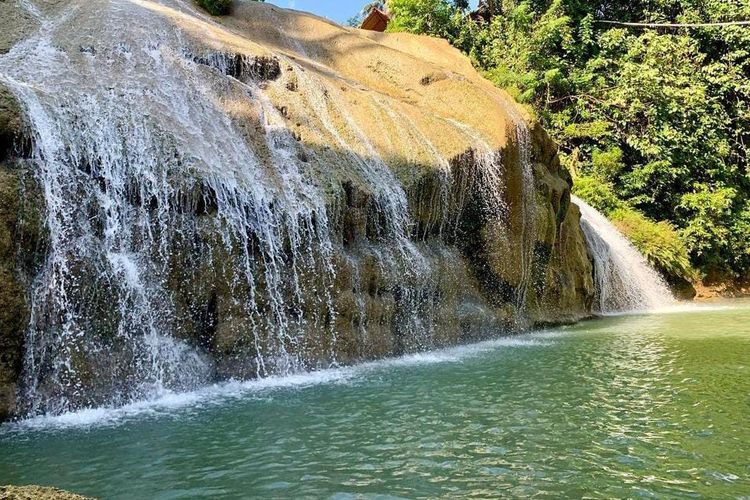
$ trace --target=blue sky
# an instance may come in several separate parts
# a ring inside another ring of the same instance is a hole
[[[331,19],[339,23],[343,23],[348,19],[356,14],[368,0],[266,0],[270,3],[283,7],[311,12]],[[471,0],[471,5],[475,6],[478,0]]]

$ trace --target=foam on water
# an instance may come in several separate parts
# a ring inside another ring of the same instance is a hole
[[[696,313],[731,310],[740,307],[724,303],[698,302],[682,302],[674,301],[674,303],[647,309],[623,311],[619,312],[602,313],[602,316],[625,316],[634,315],[653,314],[666,315],[673,314]]]
[[[164,391],[151,399],[134,402],[118,407],[104,407],[88,408],[56,415],[43,415],[0,425],[0,433],[65,430],[71,428],[90,428],[121,425],[129,421],[142,419],[178,416],[184,411],[225,404],[229,400],[251,397],[271,397],[274,390],[296,390],[314,386],[330,384],[353,384],[366,381],[368,376],[393,369],[424,366],[445,363],[459,363],[467,359],[502,349],[529,348],[551,346],[555,338],[566,333],[559,331],[549,331],[502,338],[443,349],[368,362],[346,367],[339,367],[280,376],[273,376],[247,381],[230,381],[205,387],[194,391],[180,392]]]

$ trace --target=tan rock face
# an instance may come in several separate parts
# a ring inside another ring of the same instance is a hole
[[[6,53],[17,43],[33,32],[38,23],[32,14],[22,9],[17,1],[0,1],[0,28],[0,54]]]
[[[480,77],[465,57],[441,40],[402,34],[378,34],[343,28],[320,18],[255,2],[238,2],[232,16],[212,19],[197,12],[188,1],[118,0],[44,2],[42,16],[68,15],[48,43],[66,55],[65,71],[81,73],[80,88],[50,86],[38,99],[43,107],[56,92],[65,93],[73,109],[78,95],[101,96],[116,109],[126,90],[137,94],[145,122],[168,135],[193,117],[171,114],[181,91],[201,90],[206,111],[226,120],[191,136],[202,148],[183,142],[170,157],[190,166],[168,172],[176,207],[160,207],[135,180],[122,202],[137,208],[170,210],[172,224],[185,224],[159,248],[145,248],[138,259],[158,262],[161,292],[167,333],[209,358],[213,378],[253,377],[279,362],[279,346],[302,367],[326,366],[433,348],[523,329],[533,324],[575,321],[589,314],[593,293],[592,268],[575,207],[570,204],[570,176],[561,170],[554,143],[509,96]],[[0,280],[4,280],[0,305],[0,349],[11,354],[0,360],[0,412],[12,410],[11,394],[18,380],[31,283],[47,245],[40,211],[46,210],[22,158],[29,152],[20,135],[23,113],[8,92],[0,92],[0,261]],[[94,261],[72,257],[70,267],[84,278],[70,296],[84,302],[78,312],[87,331],[110,350],[106,362],[89,354],[84,344],[75,347],[76,385],[83,387],[81,405],[106,401],[107,383],[138,376],[126,368],[129,346],[117,335],[124,319],[116,282],[98,277]],[[238,143],[251,152],[255,171],[273,197],[266,210],[288,210],[285,198],[322,199],[323,212],[285,214],[281,224],[302,224],[304,231],[281,238],[273,256],[252,226],[223,238],[219,230],[227,221],[216,180],[233,176],[255,189],[244,164],[214,161],[214,156],[230,158]],[[106,179],[94,175],[98,157],[68,167],[79,170],[80,202],[97,221],[96,196],[113,192]],[[180,36],[149,42],[147,58],[140,62],[142,35],[136,28],[114,40],[108,27],[119,15],[138,20],[147,33],[176,33]],[[174,89],[174,101],[158,101],[151,91],[162,85]],[[123,119],[99,106],[101,124]],[[302,194],[289,192],[291,175],[304,187]],[[54,117],[60,108],[54,100],[47,114]],[[45,391],[45,374],[39,371],[37,383]],[[175,73],[155,73],[168,63]],[[216,130],[232,133],[230,144]],[[87,238],[100,238],[96,225]],[[42,86],[60,81],[49,77]],[[133,246],[145,235],[135,234]]]

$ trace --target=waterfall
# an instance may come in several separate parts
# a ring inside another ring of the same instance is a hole
[[[329,289],[332,276],[327,215],[321,193],[300,172],[296,141],[287,129],[277,126],[277,112],[252,80],[236,81],[219,60],[214,71],[184,56],[194,50],[183,34],[154,14],[127,1],[91,6],[72,5],[65,15],[46,21],[39,34],[16,47],[0,61],[0,79],[15,93],[25,108],[33,136],[33,159],[46,202],[49,254],[32,292],[32,310],[27,342],[23,399],[29,412],[59,412],[102,402],[116,404],[200,385],[210,380],[212,368],[201,350],[181,339],[181,318],[208,313],[198,300],[178,305],[171,290],[176,282],[199,281],[198,288],[184,292],[189,298],[202,293],[200,280],[213,281],[226,274],[234,303],[224,305],[237,316],[233,330],[238,338],[254,337],[247,371],[257,376],[302,368],[309,327],[325,332],[331,320]],[[243,104],[260,122],[271,169],[247,143],[225,106],[232,99]],[[68,25],[75,18],[91,44],[66,50],[59,47],[75,29]],[[106,15],[109,28],[122,34],[115,42],[96,30],[95,15]],[[304,297],[315,289],[315,305],[309,306]],[[315,349],[332,352],[332,346],[315,345]],[[200,298],[210,303],[211,292]],[[305,306],[315,310],[303,316]]]
[[[664,280],[646,261],[638,251],[614,226],[605,216],[576,196],[571,196],[572,200],[581,209],[581,226],[594,259],[594,270],[597,295],[597,311],[603,314],[654,310],[671,305],[675,301]]]
[[[59,413],[93,405],[115,405],[205,385],[220,376],[261,377],[337,365],[340,351],[333,286],[349,267],[357,329],[366,345],[370,321],[362,268],[375,268],[391,286],[395,319],[410,338],[398,338],[392,350],[426,349],[438,344],[434,314],[442,297],[437,285],[445,271],[433,263],[456,258],[453,249],[432,248],[416,235],[405,188],[355,118],[348,115],[343,80],[332,83],[287,55],[246,55],[258,46],[218,27],[188,1],[106,0],[70,1],[56,13],[26,0],[21,3],[41,22],[39,31],[0,57],[0,81],[11,90],[25,109],[33,145],[31,161],[44,198],[49,245],[45,261],[31,288],[31,317],[27,332],[21,400],[26,413]],[[449,162],[402,109],[381,94],[367,98],[372,106],[411,147],[439,167],[435,214],[426,224],[425,233],[442,235],[464,200],[452,199],[454,186]],[[443,120],[446,129],[467,137],[475,158],[474,180],[483,198],[478,202],[511,248],[502,157],[481,134],[462,123]],[[529,129],[512,105],[503,104],[515,127],[522,181],[522,232],[516,312],[523,315],[533,259],[534,188]],[[337,238],[331,207],[338,204],[327,179],[343,179],[370,195],[366,243],[353,250]],[[297,75],[294,92],[319,136],[309,142],[323,146],[317,151],[296,137],[263,74],[284,71]],[[231,360],[232,372],[219,374],[213,355]],[[207,330],[215,340],[212,353],[201,335]]]

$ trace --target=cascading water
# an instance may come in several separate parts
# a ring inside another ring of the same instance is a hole
[[[31,319],[27,335],[22,401],[27,413],[56,413],[98,404],[114,405],[205,384],[218,376],[201,334],[211,331],[213,354],[235,360],[231,376],[263,376],[337,364],[337,313],[331,289],[338,276],[333,261],[338,250],[353,270],[352,285],[360,334],[367,336],[368,312],[360,270],[370,256],[392,287],[400,332],[410,332],[393,350],[430,348],[435,341],[434,311],[441,299],[437,285],[442,271],[431,262],[451,257],[449,250],[432,250],[416,237],[405,190],[364,132],[339,104],[344,92],[322,84],[291,57],[261,58],[225,52],[234,42],[226,32],[215,36],[200,31],[213,22],[180,0],[98,0],[71,3],[52,16],[26,1],[22,2],[42,24],[39,32],[0,57],[0,81],[14,93],[25,109],[33,142],[33,161],[45,201],[49,251],[31,292]],[[341,250],[331,227],[330,200],[307,159],[321,153],[306,149],[285,123],[285,111],[274,104],[264,82],[264,64],[274,62],[299,74],[297,85],[325,142],[342,152],[343,176],[371,192],[372,232],[364,250]],[[486,216],[508,229],[502,159],[475,130],[447,119],[444,124],[469,137],[476,161],[474,178]],[[505,109],[514,122],[522,180],[523,241],[518,256],[521,276],[515,298],[517,311],[523,311],[532,267],[534,191],[528,127],[511,105]],[[439,167],[439,208],[424,233],[449,225],[448,217],[463,201],[451,199],[456,188],[448,162],[406,114],[379,97],[370,100],[402,135],[419,146]]]
[[[104,8],[112,26],[132,26],[115,44],[83,46],[73,55],[56,48],[51,41],[66,18],[46,22],[41,34],[19,46],[2,60],[2,80],[16,93],[26,108],[34,138],[34,159],[47,204],[50,253],[34,290],[25,371],[25,398],[31,411],[62,411],[103,400],[115,404],[163,391],[195,386],[209,380],[211,368],[200,352],[179,339],[177,311],[166,285],[174,278],[175,260],[209,259],[213,267],[229,274],[235,308],[244,320],[237,327],[255,336],[254,371],[259,375],[298,368],[303,363],[302,331],[310,317],[302,318],[303,279],[318,290],[320,324],[330,303],[325,299],[332,272],[329,263],[330,244],[325,208],[320,194],[300,176],[290,133],[274,126],[274,110],[251,83],[226,78],[227,68],[211,71],[183,57],[181,34],[148,11],[124,2],[113,2]],[[263,123],[274,172],[264,170],[261,160],[248,147],[216,97],[242,99]],[[199,207],[217,214],[211,222],[201,220]],[[74,6],[68,17],[93,15]],[[319,283],[305,275],[320,270]],[[70,57],[81,58],[70,71]]]
[[[516,218],[518,222],[521,241],[520,245],[511,240],[512,217],[506,197],[507,187],[507,174],[500,154],[492,150],[486,142],[473,131],[460,123],[455,123],[471,140],[476,157],[477,170],[472,181],[477,183],[482,194],[483,210],[488,218],[503,229],[496,233],[496,237],[503,240],[503,244],[513,256],[514,266],[518,273],[514,302],[517,309],[522,310],[526,305],[534,261],[534,244],[536,237],[535,221],[536,217],[535,191],[531,153],[531,135],[525,120],[512,104],[502,106],[514,125],[515,145],[520,185],[514,187],[520,195],[520,208]]]
[[[572,200],[581,209],[581,226],[594,259],[594,270],[597,295],[597,311],[603,314],[654,310],[672,305],[675,301],[663,279],[647,262],[634,246],[599,212],[576,196],[571,196]]]

